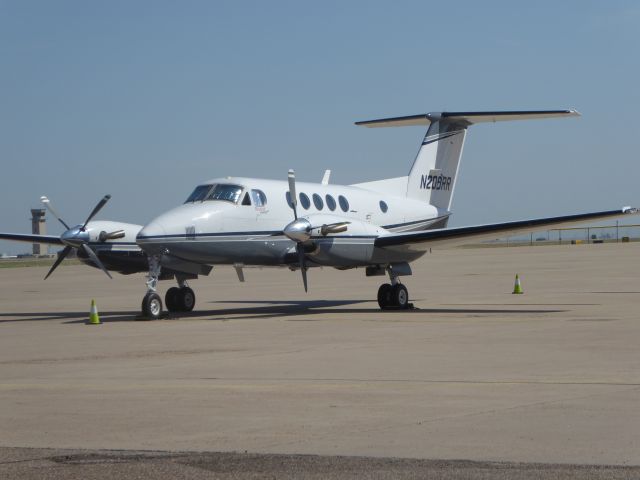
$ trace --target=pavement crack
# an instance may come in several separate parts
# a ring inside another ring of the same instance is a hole
[[[556,381],[534,380],[480,380],[446,379],[441,380],[419,379],[359,378],[333,377],[321,377],[317,378],[309,377],[200,377],[196,380],[223,381],[276,382],[325,382],[348,383],[395,383],[418,384],[458,384],[481,385],[526,385],[593,386],[609,386],[640,387],[640,383],[634,382],[578,381]],[[194,380],[194,378],[187,377],[183,377],[176,380]]]

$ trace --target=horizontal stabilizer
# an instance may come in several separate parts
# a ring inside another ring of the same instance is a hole
[[[445,121],[448,123],[457,123],[467,126],[479,123],[489,122],[536,119],[569,117],[581,115],[575,110],[540,110],[538,111],[490,111],[468,112],[434,112],[416,115],[371,120],[355,122],[356,125],[372,128],[428,125],[436,121]]]
[[[549,227],[562,228],[574,226],[581,223],[599,221],[618,217],[629,214],[637,214],[639,209],[628,207],[622,209],[566,216],[525,220],[475,226],[451,228],[416,232],[390,234],[378,237],[375,241],[375,247],[383,247],[408,249],[414,251],[425,251],[435,246],[450,247],[469,243],[473,241],[490,240],[498,238],[531,232]]]
[[[26,242],[31,243],[41,243],[50,244],[61,245],[63,244],[59,236],[40,235],[30,234],[22,234],[4,233],[0,233],[0,240],[5,240]]]

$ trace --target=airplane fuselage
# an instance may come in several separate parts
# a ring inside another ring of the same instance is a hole
[[[185,260],[203,264],[281,265],[295,262],[295,242],[283,235],[283,228],[295,218],[288,200],[288,184],[282,181],[232,177],[211,179],[197,188],[218,185],[239,187],[222,192],[231,199],[195,199],[164,213],[146,225],[137,236],[137,244],[148,254],[166,254]],[[308,219],[314,227],[339,222],[349,222],[346,231],[338,234],[314,235],[308,246],[307,256],[315,264],[343,267],[412,260],[422,255],[411,251],[401,258],[389,259],[389,251],[379,252],[374,247],[375,238],[388,231],[412,231],[445,226],[449,212],[442,212],[430,204],[404,197],[372,191],[359,187],[297,182],[298,216]]]

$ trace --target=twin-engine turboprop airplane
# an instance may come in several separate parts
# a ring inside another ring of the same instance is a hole
[[[444,112],[357,122],[365,127],[429,126],[408,176],[344,186],[330,184],[328,170],[321,183],[298,183],[291,169],[287,181],[234,177],[216,178],[198,185],[185,203],[159,216],[143,227],[115,222],[89,222],[108,199],[108,195],[99,203],[84,224],[69,228],[45,200],[50,210],[68,229],[61,237],[51,237],[65,248],[47,277],[74,247],[87,263],[103,269],[130,273],[147,270],[147,292],[142,301],[143,316],[156,319],[162,314],[163,304],[157,292],[157,280],[175,278],[179,285],[166,291],[165,304],[169,311],[191,311],[195,304],[195,294],[186,281],[209,273],[214,265],[230,264],[235,266],[240,281],[244,281],[243,266],[284,266],[301,271],[303,284],[307,291],[307,272],[310,267],[327,266],[342,269],[364,267],[367,276],[388,275],[391,281],[380,286],[377,296],[380,309],[409,307],[409,292],[399,279],[412,274],[410,264],[434,247],[455,245],[546,228],[550,226],[561,227],[637,212],[634,208],[466,227],[446,228],[467,128],[475,123],[577,116],[574,110],[473,112]],[[0,238],[35,242],[47,242],[44,236],[0,234]]]

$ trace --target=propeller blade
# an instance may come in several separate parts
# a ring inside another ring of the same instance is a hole
[[[65,247],[56,260],[47,274],[44,279],[46,280],[53,272],[66,257],[72,249],[72,247],[70,246],[65,246]]]
[[[84,244],[83,243],[81,247],[85,253],[89,256],[95,265],[102,269],[105,274],[110,278],[112,279],[112,277],[108,271],[101,262],[93,251],[88,245]]]
[[[306,292],[308,291],[307,276],[307,271],[305,263],[305,257],[304,248],[302,244],[298,243],[296,246],[298,253],[299,262],[305,291]]]
[[[80,230],[83,231],[85,230],[86,226],[91,219],[98,213],[109,200],[111,197],[111,195],[105,195],[98,203],[86,220]]]
[[[295,183],[295,174],[293,169],[290,169],[288,172],[289,194],[294,213],[294,218],[297,219],[297,199]]]
[[[61,219],[61,218],[54,209],[50,202],[50,200],[45,196],[41,196],[40,200],[44,205],[47,210],[68,230],[71,228]]]

